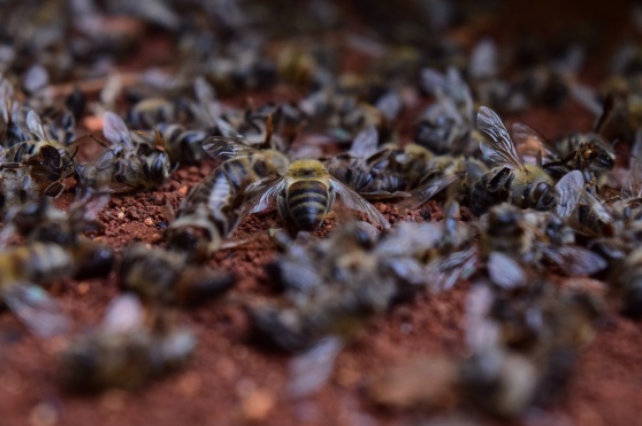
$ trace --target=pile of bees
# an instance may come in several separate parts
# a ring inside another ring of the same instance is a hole
[[[6,2],[8,25],[0,31],[0,211],[4,219],[0,234],[1,296],[6,308],[37,336],[67,335],[71,343],[60,353],[60,385],[74,391],[97,391],[112,387],[135,388],[166,372],[185,367],[197,343],[191,331],[177,320],[177,312],[225,295],[235,285],[235,275],[210,267],[213,254],[248,243],[230,238],[246,217],[275,205],[284,229],[271,229],[268,235],[280,254],[264,268],[281,296],[257,304],[237,294],[260,338],[294,354],[290,394],[298,398],[317,391],[331,375],[333,359],[370,318],[385,314],[419,294],[446,292],[465,281],[472,282],[466,302],[466,357],[425,360],[426,365],[384,375],[366,393],[375,403],[398,407],[437,406],[445,393],[456,394],[459,405],[503,417],[514,417],[548,402],[563,389],[577,357],[604,316],[608,297],[623,315],[642,317],[642,250],[638,248],[642,219],[640,46],[626,46],[618,54],[612,77],[597,92],[581,85],[575,77],[581,66],[581,47],[570,44],[559,54],[523,45],[506,61],[495,42],[483,38],[467,50],[446,36],[448,1],[430,3],[445,14],[439,22],[426,23],[426,39],[399,42],[349,33],[315,44],[305,39],[272,45],[281,32],[295,31],[295,23],[261,27],[267,13],[251,2],[177,3],[158,0],[129,5],[116,1],[51,2]],[[164,189],[177,169],[213,159],[217,167],[187,194],[156,245],[132,245],[120,253],[87,237],[102,229],[98,217],[111,198]],[[114,300],[99,328],[72,338],[72,322],[45,289],[59,280],[105,277],[114,270],[123,294]],[[514,123],[509,131],[501,118],[534,106],[554,107],[575,100],[596,114],[596,126],[549,141],[525,124]],[[135,49],[140,37],[111,24],[123,20],[171,36],[176,59],[172,66],[126,75],[114,72],[113,64]],[[296,100],[231,107],[219,98],[287,86],[297,93]],[[576,277],[597,276],[608,283],[607,295],[552,282],[554,276]],[[320,0],[318,15],[300,18],[315,28],[337,30],[337,5]],[[338,47],[368,59],[367,71],[347,74],[336,67]],[[404,375],[426,378],[400,401],[385,390],[405,385]],[[399,133],[400,121],[423,104],[427,106],[413,119],[411,138]],[[441,213],[439,221],[403,221],[427,210]],[[100,118],[102,135],[88,135],[87,118]],[[58,208],[53,200],[68,192],[76,199],[67,209]],[[330,223],[335,224],[325,239],[318,236]],[[510,74],[501,67],[510,60]]]

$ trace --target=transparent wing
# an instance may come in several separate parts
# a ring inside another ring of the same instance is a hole
[[[608,265],[606,261],[599,255],[585,248],[577,246],[563,246],[554,248],[546,247],[543,249],[543,253],[548,260],[556,264],[562,272],[570,276],[579,276],[592,275],[605,269]]]
[[[239,157],[246,156],[256,151],[255,149],[245,143],[245,141],[242,137],[218,136],[213,136],[208,138],[204,141],[203,148],[213,159],[228,159],[234,157]]]
[[[582,191],[582,195],[581,199],[587,203],[593,212],[601,222],[608,224],[613,222],[613,218],[611,214],[607,210],[602,202],[593,195],[587,191]]]
[[[369,157],[377,152],[378,148],[379,136],[375,126],[367,126],[365,129],[358,133],[353,142],[350,149],[350,154],[357,158],[365,158]]]
[[[599,117],[603,111],[603,107],[598,100],[595,91],[590,87],[575,81],[568,85],[570,97],[589,112]]]
[[[511,126],[511,134],[518,154],[525,162],[542,166],[541,164],[537,164],[537,159],[541,157],[547,159],[551,159],[555,157],[548,145],[545,138],[540,134],[525,124],[517,122]]]
[[[198,101],[201,105],[208,105],[216,99],[214,88],[206,81],[206,79],[202,76],[197,76],[194,81],[194,90],[196,97]]]
[[[98,215],[106,206],[110,200],[110,196],[107,191],[95,190],[90,190],[81,198],[76,201],[70,206],[69,211],[74,220],[90,222],[97,219]]]
[[[437,95],[440,93],[444,93],[447,84],[446,77],[441,73],[431,68],[427,68],[421,71],[421,80],[423,88],[429,93],[433,95]]]
[[[635,141],[632,151],[629,174],[621,189],[621,194],[622,198],[627,199],[639,198],[642,197],[642,158],[638,155],[642,154],[638,151],[642,150],[642,129],[638,129],[636,132]]]
[[[29,110],[26,117],[26,123],[29,130],[31,134],[35,136],[39,140],[48,140],[45,129],[38,114],[34,110]]]
[[[495,163],[511,168],[523,168],[523,163],[505,126],[499,116],[488,107],[483,106],[479,110],[477,117],[477,128],[482,132],[488,136],[491,140],[485,140],[480,143],[480,147],[484,155]]]
[[[103,116],[103,134],[106,139],[115,144],[122,144],[128,149],[132,149],[133,147],[129,130],[121,117],[110,111],[106,111]]]
[[[489,257],[487,265],[489,277],[493,283],[504,289],[510,289],[523,286],[527,281],[527,277],[525,272],[521,265],[515,260],[507,255],[500,252],[492,252]]]
[[[471,52],[468,69],[470,75],[474,80],[492,78],[497,75],[498,61],[499,54],[497,46],[495,42],[489,38],[484,38],[477,43]]]
[[[432,179],[411,191],[410,196],[399,203],[399,207],[411,209],[418,207],[452,184],[460,179],[460,174],[451,174]]]
[[[270,179],[264,179],[249,185],[246,191],[243,203],[241,210],[241,214],[244,215],[261,211],[274,204],[278,194],[283,192],[286,188],[286,179],[282,178]]]
[[[399,115],[403,107],[403,102],[398,92],[393,90],[388,92],[378,99],[375,105],[377,109],[381,111],[389,122],[393,122]]]
[[[428,264],[425,270],[425,276],[430,278],[431,286],[432,291],[446,291],[451,289],[458,281],[470,278],[476,272],[478,265],[478,252],[476,247],[472,247],[467,249],[452,253],[444,257],[436,259]]]
[[[142,325],[144,318],[144,310],[137,296],[129,293],[126,293],[113,299],[108,307],[102,323],[102,327],[107,330],[115,332],[125,332],[132,331],[138,328]]]
[[[309,395],[319,390],[327,383],[333,372],[336,357],[344,346],[344,342],[339,337],[327,337],[316,343],[313,347],[298,355],[290,362],[289,367],[290,382],[288,386],[288,392],[291,397],[296,398],[301,398]]]
[[[332,187],[345,205],[349,208],[363,212],[367,215],[370,222],[385,229],[389,229],[390,225],[383,215],[370,203],[358,194],[331,176],[330,181]]]
[[[31,283],[25,282],[17,282],[6,286],[2,291],[2,297],[5,303],[8,307],[27,328],[35,334],[41,337],[50,337],[66,332],[70,327],[70,321],[60,308],[57,302],[48,295],[45,290]]]
[[[556,207],[556,213],[561,218],[567,218],[574,212],[580,200],[584,186],[584,179],[580,170],[575,170],[568,173],[559,180],[555,187],[559,197],[558,203]]]

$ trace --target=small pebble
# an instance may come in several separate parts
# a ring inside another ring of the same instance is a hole
[[[154,224],[153,220],[150,218],[148,217],[144,219],[144,224],[147,226],[153,226]]]
[[[248,395],[242,402],[242,411],[244,419],[248,421],[257,422],[265,419],[273,408],[276,402],[276,400],[273,394],[265,390],[257,389]]]

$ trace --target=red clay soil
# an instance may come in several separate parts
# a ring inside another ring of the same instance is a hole
[[[274,297],[263,266],[275,256],[275,250],[265,234],[267,229],[283,225],[274,210],[251,217],[242,224],[232,239],[254,236],[256,240],[245,247],[218,252],[211,262],[212,266],[232,271],[239,277],[239,283],[231,295],[208,306],[183,313],[184,320],[196,331],[199,341],[194,359],[187,369],[134,392],[111,391],[95,396],[75,396],[62,392],[56,382],[56,355],[69,338],[39,340],[27,334],[11,314],[0,315],[0,425],[166,425],[186,424],[193,425],[256,423],[271,425],[374,425],[403,424],[416,415],[387,412],[368,403],[363,390],[370,380],[385,369],[422,354],[446,354],[452,356],[463,353],[463,302],[469,284],[460,282],[452,291],[434,295],[422,295],[408,304],[396,307],[386,316],[371,321],[356,340],[339,355],[331,381],[317,394],[305,400],[293,401],[286,396],[288,355],[269,351],[251,343],[249,318],[237,302],[239,296],[259,298]],[[599,330],[595,339],[582,353],[567,392],[546,414],[540,413],[528,417],[527,424],[642,425],[642,326],[612,312]],[[158,191],[112,200],[100,217],[106,227],[94,237],[119,250],[137,241],[152,244],[162,241],[161,224],[166,221],[166,203],[176,208],[191,186],[212,170],[213,164],[206,164],[200,168],[190,167],[176,171],[180,182],[172,181]],[[111,298],[118,292],[114,275],[108,278],[77,282],[71,280],[54,285],[51,292],[73,319],[79,332],[99,323]],[[571,103],[558,111],[534,110],[518,118],[550,137],[575,129],[590,130],[593,118]],[[420,212],[412,212],[401,218],[393,208],[379,204],[380,208],[393,223],[403,219],[422,220]],[[440,220],[440,211],[429,205],[432,220]],[[66,194],[59,201],[62,206],[70,202],[71,194]],[[478,419],[483,424],[497,424],[489,419]],[[333,221],[327,221],[325,227],[333,226]]]
[[[182,313],[183,319],[197,334],[198,344],[193,361],[186,369],[134,392],[110,391],[95,396],[78,396],[63,392],[58,385],[56,355],[68,343],[69,337],[41,340],[29,335],[11,314],[0,314],[0,426],[103,425],[221,425],[249,423],[271,425],[356,425],[361,426],[406,424],[418,416],[447,414],[447,407],[436,413],[394,413],[372,406],[364,396],[366,384],[383,370],[418,356],[440,354],[455,356],[463,353],[464,301],[469,283],[458,283],[452,291],[421,295],[409,303],[395,307],[389,314],[369,322],[358,337],[340,353],[329,383],[317,394],[304,400],[291,401],[286,394],[289,355],[259,347],[252,342],[249,318],[237,301],[239,297],[275,297],[263,267],[277,254],[265,231],[283,225],[275,210],[252,216],[241,225],[231,240],[255,237],[256,241],[237,249],[222,250],[213,257],[210,265],[235,273],[240,281],[230,295],[207,306]],[[568,388],[560,400],[543,412],[530,413],[522,423],[529,425],[642,426],[642,324],[624,318],[612,310],[598,330],[595,339],[582,351]],[[135,242],[156,244],[162,241],[167,202],[176,209],[192,186],[211,171],[214,165],[208,163],[199,168],[186,166],[175,173],[178,181],[171,181],[157,191],[130,197],[113,198],[99,217],[105,226],[94,237],[119,251]],[[109,278],[56,283],[50,291],[74,321],[77,332],[89,329],[100,321],[110,300],[118,293],[116,277],[112,274]],[[574,130],[589,131],[595,119],[575,104],[569,102],[559,110],[534,109],[510,119],[524,122],[549,138]],[[428,208],[432,220],[440,220],[440,211],[432,205],[402,217],[388,205],[376,204],[392,222],[406,219],[422,221]],[[530,21],[523,2],[514,2],[519,17],[506,31],[513,34]],[[261,100],[282,100],[286,95],[277,89],[260,95]],[[58,201],[61,206],[67,206],[74,196],[65,193]],[[480,424],[502,424],[492,419],[476,418]],[[612,15],[615,8],[600,2],[606,13]],[[528,9],[538,9],[532,1]],[[326,228],[333,225],[333,221],[326,221]]]

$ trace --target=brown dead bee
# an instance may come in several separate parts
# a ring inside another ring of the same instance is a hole
[[[158,248],[149,249],[140,245],[136,245],[127,249],[122,257],[119,269],[120,285],[123,290],[135,292],[142,300],[151,304],[174,305],[189,307],[205,303],[215,297],[219,296],[231,287],[235,281],[234,277],[228,273],[217,272],[204,266],[198,266],[187,263],[187,258],[179,253]]]
[[[239,138],[223,137],[211,137],[203,148],[213,157],[227,159],[213,171],[214,172],[193,188],[177,213],[177,217],[168,230],[170,249],[190,252],[193,258],[206,258],[214,251],[219,249],[223,240],[236,228],[242,216],[248,188],[252,184],[263,179],[271,179],[288,171],[289,159],[278,150],[261,150],[250,147]]]
[[[194,335],[186,328],[176,323],[171,312],[163,310],[145,311],[135,295],[126,294],[116,298],[109,307],[102,324],[87,334],[77,338],[61,353],[61,382],[67,388],[74,391],[87,391],[94,392],[114,387],[129,389],[140,387],[150,380],[186,365],[196,345]]]
[[[513,140],[499,117],[489,108],[481,107],[477,116],[477,125],[480,131],[486,134],[490,139],[480,144],[483,154],[499,165],[480,178],[472,188],[470,199],[470,209],[476,215],[482,215],[490,206],[504,201],[508,201],[522,208],[534,208],[540,210],[551,210],[557,203],[558,199],[553,180],[541,166],[525,164],[517,152]]]
[[[249,189],[249,203],[255,211],[261,210],[275,200],[282,218],[287,221],[292,221],[298,229],[307,230],[314,230],[319,227],[333,206],[336,195],[348,207],[365,213],[373,223],[384,228],[390,228],[388,221],[367,201],[332,176],[320,161],[309,159],[292,161],[287,172],[277,179],[258,183]]]
[[[105,137],[112,145],[105,150],[96,162],[82,167],[81,178],[87,186],[96,187],[106,185],[113,193],[129,193],[149,190],[162,185],[168,179],[171,169],[170,160],[164,149],[162,134],[154,132],[154,143],[143,140],[134,142],[131,133],[121,118],[112,112],[105,112],[104,117],[104,125],[103,132]]]

